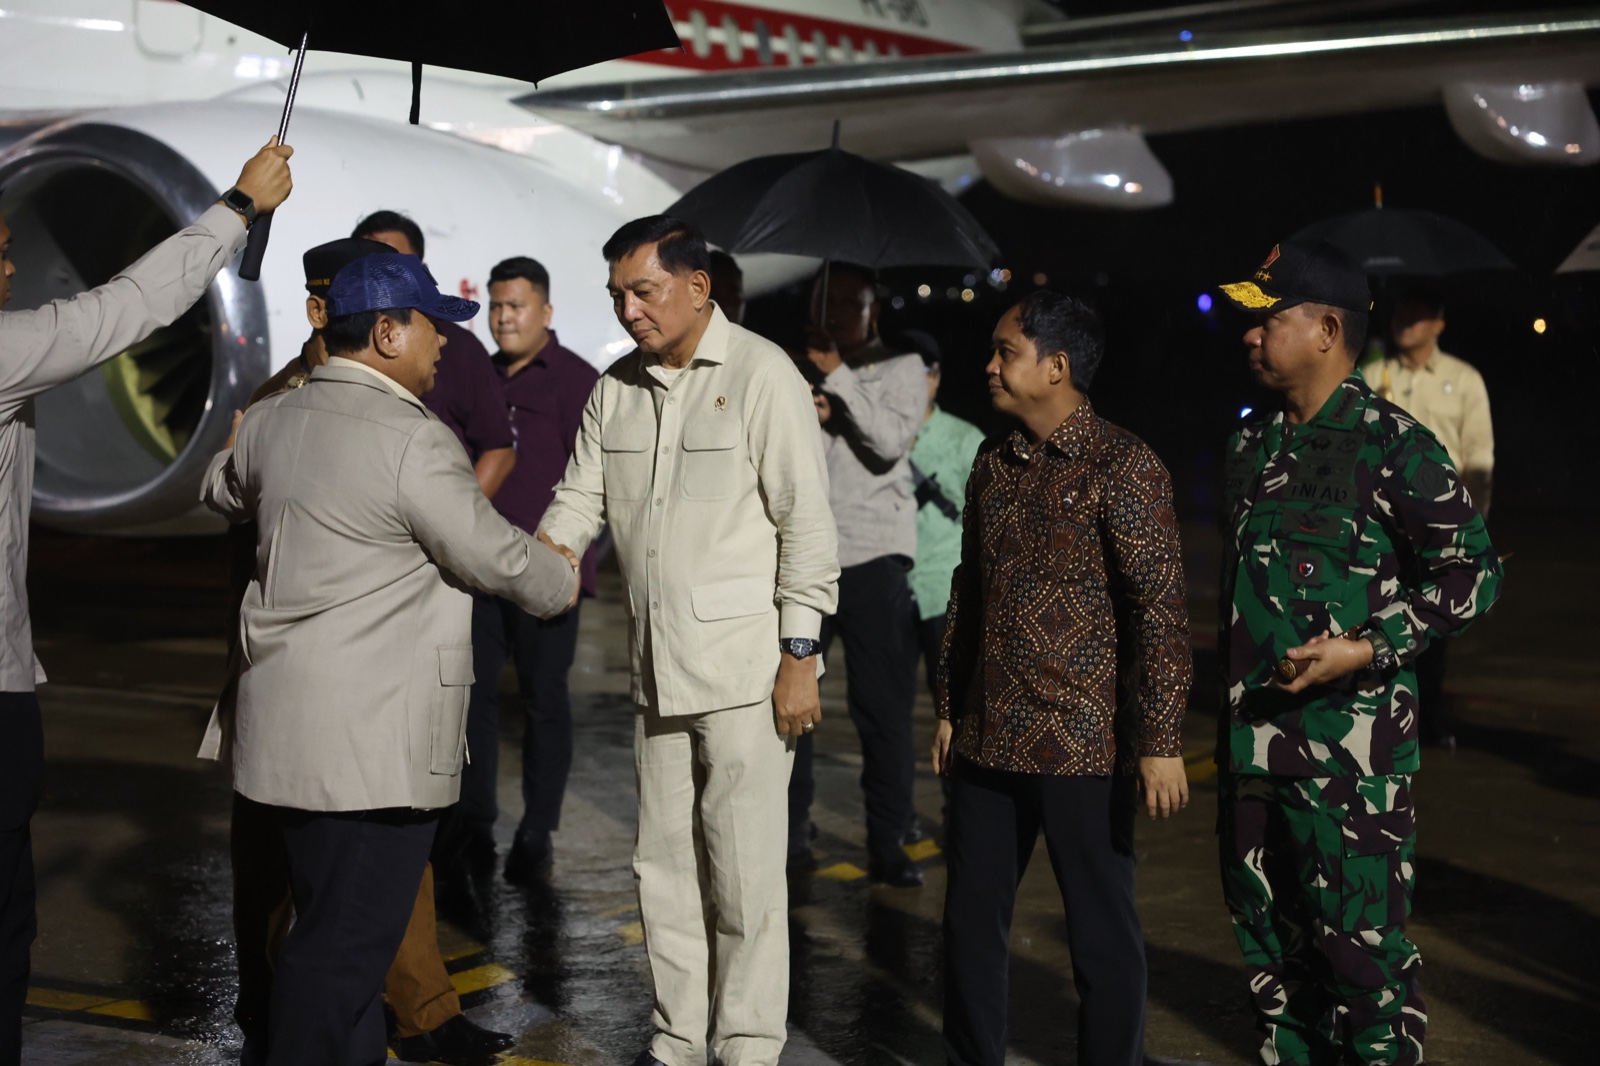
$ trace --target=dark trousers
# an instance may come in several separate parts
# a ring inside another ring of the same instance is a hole
[[[917,647],[911,633],[915,607],[907,580],[907,564],[902,556],[887,556],[841,570],[838,613],[823,623],[822,640],[825,655],[837,636],[843,646],[847,665],[847,706],[860,738],[863,756],[862,785],[866,811],[869,855],[874,862],[888,862],[900,856],[900,842],[912,819],[914,764],[911,719],[916,696]],[[812,736],[806,734],[797,744],[790,791],[790,853],[806,850],[809,838],[809,811],[815,795]]]
[[[35,874],[31,846],[31,819],[40,799],[43,764],[42,724],[38,700],[34,692],[0,692],[0,1066],[15,1066],[20,1062],[21,1020],[30,973],[30,950],[37,931]]]
[[[268,1066],[380,1066],[387,1058],[382,996],[383,982],[407,929],[435,833],[437,813],[399,809],[330,813],[277,807],[297,918],[282,947],[272,988]]]
[[[293,914],[288,865],[277,808],[251,800],[234,791],[232,801],[230,832],[230,861],[233,877],[233,919],[238,975],[238,993],[234,1014],[249,1050],[258,1054],[267,1048],[274,968]]]
[[[946,616],[941,614],[934,617],[916,620],[915,635],[918,650],[923,658],[926,683],[930,694],[937,700],[936,678],[946,625]]]
[[[1074,981],[1079,998],[1077,1061],[1084,1066],[1137,1066],[1142,1063],[1147,976],[1144,945],[1134,898],[1132,778],[1034,775],[989,770],[958,757],[953,764],[946,852],[948,878],[943,921],[945,982],[944,1031],[947,1060],[953,1066],[1003,1066],[1006,1049],[1009,936],[1016,894],[1041,828],[1064,905]]]
[[[464,767],[459,814],[449,831],[459,848],[493,849],[493,828],[498,816],[497,785],[500,704],[499,683],[508,656],[513,662],[518,676],[525,721],[522,757],[523,816],[517,832],[518,843],[540,850],[548,846],[548,835],[559,827],[561,807],[573,757],[573,731],[568,675],[575,656],[579,624],[579,608],[551,620],[539,620],[505,599],[480,595],[474,598],[473,631],[475,681],[471,692],[467,732],[471,762]]]

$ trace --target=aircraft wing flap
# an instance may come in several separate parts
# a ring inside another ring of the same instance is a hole
[[[850,67],[813,67],[599,85],[531,93],[516,100],[521,106],[600,138],[676,164],[718,169],[751,156],[826,146],[835,118],[843,121],[842,146],[873,158],[905,160],[962,154],[974,138],[1044,135],[1125,124],[1158,133],[1436,103],[1441,85],[1457,81],[1600,81],[1600,9],[1541,18],[1529,15],[1501,21],[1398,23],[1213,37],[1174,49],[1168,42],[1103,42],[1009,53],[931,57]]]

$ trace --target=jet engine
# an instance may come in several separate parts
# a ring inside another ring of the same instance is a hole
[[[533,255],[551,271],[555,324],[563,344],[602,366],[632,346],[611,313],[600,246],[622,221],[661,209],[668,189],[648,172],[625,170],[603,188],[550,165],[436,131],[303,108],[290,129],[296,192],[278,213],[260,283],[242,281],[234,263],[221,272],[203,299],[176,322],[91,372],[38,397],[34,515],[46,525],[76,531],[137,534],[192,533],[221,528],[197,503],[201,472],[228,436],[232,415],[271,372],[297,355],[307,335],[301,253],[311,246],[346,235],[358,220],[379,207],[400,210],[418,220],[427,238],[426,260],[444,290],[478,298],[491,265],[512,255]],[[36,307],[103,283],[206,209],[235,179],[239,167],[277,126],[278,108],[262,102],[212,101],[121,109],[49,126],[12,146],[0,160],[0,205],[13,232],[13,311]],[[472,326],[489,343],[482,315]]]

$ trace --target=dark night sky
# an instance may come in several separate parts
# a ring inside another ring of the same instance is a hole
[[[1457,139],[1440,106],[1420,109],[1155,137],[1150,144],[1175,178],[1175,204],[1145,213],[1043,209],[1008,201],[981,183],[964,200],[994,236],[1015,279],[1004,294],[982,284],[976,302],[917,301],[913,289],[923,280],[939,293],[962,280],[958,272],[899,271],[884,278],[890,294],[909,298],[903,311],[885,310],[885,327],[917,326],[939,337],[946,351],[945,407],[995,429],[982,376],[988,332],[1004,309],[1027,290],[1035,273],[1047,274],[1052,286],[1092,298],[1106,316],[1109,354],[1091,395],[1100,413],[1146,437],[1174,473],[1181,509],[1195,518],[1210,514],[1220,448],[1251,392],[1239,338],[1248,324],[1230,312],[1199,313],[1195,298],[1215,284],[1248,276],[1274,243],[1317,219],[1368,207],[1380,181],[1387,206],[1423,208],[1454,216],[1482,232],[1521,268],[1518,272],[1460,277],[1446,283],[1449,324],[1442,347],[1478,365],[1489,386],[1497,433],[1496,507],[1501,513],[1574,515],[1600,512],[1600,480],[1592,457],[1600,444],[1600,421],[1589,408],[1600,387],[1600,274],[1553,279],[1550,272],[1600,220],[1600,168],[1517,168],[1481,159]],[[804,312],[802,298],[792,291],[754,303],[749,324],[764,331]],[[1536,316],[1550,321],[1543,337],[1532,331]]]

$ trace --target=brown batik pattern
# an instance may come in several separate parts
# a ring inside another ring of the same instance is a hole
[[[955,722],[954,751],[965,758],[992,769],[1058,775],[1106,775],[1117,764],[1119,629],[1122,635],[1127,756],[1180,756],[1180,726],[1192,677],[1181,550],[1169,475],[1151,449],[1135,436],[1097,417],[1086,400],[1045,442],[1032,446],[1020,432],[988,442],[978,456],[968,485],[961,564],[954,578],[940,671],[938,714]]]

